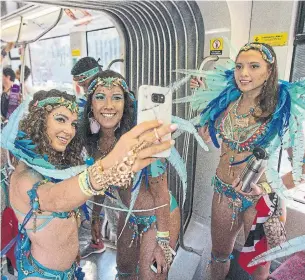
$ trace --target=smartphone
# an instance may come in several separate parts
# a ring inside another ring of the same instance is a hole
[[[146,121],[157,120],[162,120],[166,124],[171,124],[172,108],[172,92],[170,88],[157,86],[143,85],[139,87],[138,96],[138,100],[137,123],[139,124]],[[166,158],[170,156],[170,148],[160,153],[153,155],[153,157],[157,157]],[[171,135],[170,133],[162,137],[162,140],[165,141],[171,140]]]
[[[150,267],[153,272],[157,273],[157,263],[155,260],[152,265]],[[171,248],[170,248],[172,255],[173,260],[176,255],[176,252]]]

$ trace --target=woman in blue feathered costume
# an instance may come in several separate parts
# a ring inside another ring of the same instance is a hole
[[[180,225],[180,212],[175,198],[170,195],[168,190],[166,165],[159,160],[150,166],[138,185],[139,191],[138,196],[134,204],[134,209],[143,209],[141,213],[133,214],[128,220],[128,225],[124,226],[127,215],[123,212],[119,212],[117,235],[119,236],[117,244],[117,279],[165,279],[172,260],[170,249],[175,247],[177,241]],[[105,70],[95,76],[89,87],[87,102],[84,110],[83,131],[87,152],[96,158],[104,158],[110,153],[119,139],[136,125],[136,102],[133,94],[129,89],[123,76],[113,70]],[[92,237],[93,241],[81,256],[85,256],[98,246],[98,242],[93,242],[97,239],[101,240],[99,219],[101,208],[98,204],[94,204],[92,218]],[[106,193],[114,202],[119,202],[119,196],[123,203],[129,207],[132,203],[135,188],[132,184],[125,190],[117,190],[115,186]],[[150,266],[156,259],[158,273],[153,272]],[[152,209],[162,205],[166,206],[153,210],[143,211],[147,209]],[[95,202],[100,202],[100,197],[94,197]]]
[[[78,106],[74,96],[55,90],[37,92],[31,101],[22,103],[15,111],[3,131],[0,145],[11,152],[19,161],[12,175],[10,183],[10,203],[20,223],[18,236],[1,253],[2,257],[17,239],[16,254],[18,274],[18,279],[60,279],[64,280],[75,279],[83,279],[84,275],[76,266],[76,258],[78,251],[78,207],[94,195],[104,195],[111,184],[122,188],[129,186],[133,174],[153,162],[152,155],[172,147],[170,141],[154,144],[157,140],[156,135],[163,136],[175,130],[171,125],[161,125],[159,121],[146,122],[135,127],[118,141],[110,154],[94,163],[87,159],[92,166],[80,165],[82,144],[76,137],[78,114]]]
[[[239,260],[240,265],[247,271],[253,275],[253,279],[266,280],[269,274],[270,263],[248,267],[250,261],[263,252],[282,243],[285,239],[285,231],[283,225],[285,218],[285,213],[281,198],[287,198],[286,187],[291,188],[300,183],[304,169],[304,153],[302,129],[301,123],[305,106],[304,101],[298,101],[304,92],[304,84],[298,83],[293,85],[278,81],[278,72],[276,56],[271,46],[264,44],[250,43],[242,47],[237,56],[234,69],[230,70],[220,67],[213,71],[199,72],[195,74],[201,76],[206,80],[195,79],[191,80],[191,87],[198,88],[192,100],[193,107],[198,110],[202,110],[200,122],[200,133],[206,142],[212,141],[217,148],[221,148],[220,161],[213,179],[214,193],[212,208],[211,232],[212,236],[211,273],[213,280],[224,280],[229,270],[233,247],[238,233],[243,226],[247,238]],[[261,170],[262,174],[257,182],[252,182],[250,192],[242,192],[243,183],[240,177],[243,170],[253,157],[252,151],[256,147],[265,148],[269,155],[269,159],[265,170]],[[283,183],[277,171],[278,161],[281,156],[282,148],[294,147],[288,151],[293,163],[294,171],[289,173],[282,177]],[[216,134],[223,140],[220,147]],[[204,82],[208,88],[204,90]]]

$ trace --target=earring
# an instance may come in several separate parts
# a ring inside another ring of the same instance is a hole
[[[92,134],[97,134],[99,132],[100,128],[100,124],[96,121],[94,117],[90,117],[92,118],[89,118],[90,125],[90,129]]]
[[[65,154],[66,153],[62,152],[62,160],[66,159],[65,158]]]
[[[91,109],[89,113],[88,112],[88,116],[90,127],[90,129],[92,134],[96,134],[98,133],[100,129],[100,125],[96,120],[93,115],[92,108]],[[90,118],[90,113],[93,116],[91,117]]]

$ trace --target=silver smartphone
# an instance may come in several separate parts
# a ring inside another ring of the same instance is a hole
[[[157,120],[162,120],[164,124],[171,124],[172,108],[172,92],[170,88],[157,86],[143,85],[139,87],[138,96],[138,100],[137,123],[139,124],[146,121]],[[169,157],[170,153],[170,148],[160,153],[153,155],[153,157],[160,157],[165,158]],[[168,134],[164,136],[162,138],[163,141],[171,140],[171,134]]]

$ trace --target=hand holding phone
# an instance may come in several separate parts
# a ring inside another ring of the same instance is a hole
[[[164,124],[171,124],[172,106],[172,93],[170,89],[165,87],[155,86],[143,85],[139,88],[138,97],[138,102],[137,123],[139,124],[145,121],[158,120],[162,120]],[[165,151],[164,151],[153,156],[154,157],[160,157],[164,158],[169,157],[170,153],[170,149]],[[167,134],[161,138],[161,141],[167,141],[171,139],[171,134]]]

